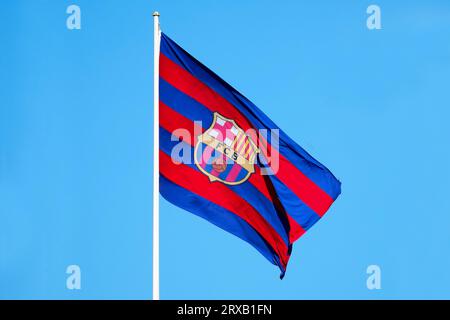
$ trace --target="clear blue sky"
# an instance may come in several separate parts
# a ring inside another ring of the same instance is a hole
[[[8,0],[1,4],[0,23],[0,298],[128,298],[147,299],[151,297],[152,93],[152,10],[160,11],[163,31],[252,100],[297,142],[333,171],[342,182],[342,194],[325,217],[295,244],[286,278],[280,282],[278,270],[246,243],[161,199],[161,298],[248,298],[281,299],[327,298],[450,298],[450,168],[450,89],[450,4],[446,1],[304,1],[108,1],[66,0],[18,1]],[[372,263],[382,267],[382,290],[372,292],[366,288],[366,267]],[[382,8],[382,30],[370,31],[366,28],[366,7],[374,2]],[[66,290],[66,266],[77,263],[82,269],[82,290]],[[82,7],[82,29],[71,31],[66,28],[66,7],[72,3]]]

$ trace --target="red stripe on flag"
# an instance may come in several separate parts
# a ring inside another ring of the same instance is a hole
[[[250,122],[230,103],[224,98],[187,71],[161,53],[160,58],[160,76],[166,81],[176,88],[197,101],[213,112],[217,111],[227,118],[234,119],[243,130],[254,129]],[[271,148],[272,159],[278,157],[280,162],[279,169],[276,175],[292,192],[314,211],[320,216],[323,216],[333,202],[333,199],[324,191],[312,181],[274,148]],[[258,140],[254,132],[250,135],[256,143]],[[261,148],[267,158],[267,148]],[[270,146],[264,138],[260,137],[267,146]]]
[[[288,248],[281,237],[265,219],[248,203],[236,194],[225,185],[220,183],[211,183],[207,177],[198,171],[185,165],[178,165],[174,164],[168,155],[160,150],[160,169],[162,174],[168,179],[180,186],[230,211],[246,221],[250,225],[264,238],[278,255],[283,266],[286,267],[289,257],[288,252]]]

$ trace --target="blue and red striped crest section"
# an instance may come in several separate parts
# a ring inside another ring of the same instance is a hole
[[[271,262],[279,267],[284,275],[294,242],[322,217],[341,192],[340,183],[327,168],[312,157],[281,130],[259,109],[251,102],[214,73],[194,58],[164,34],[161,35],[160,62],[160,193],[168,201],[201,217],[248,242]],[[269,134],[274,128],[279,130],[276,136]]]

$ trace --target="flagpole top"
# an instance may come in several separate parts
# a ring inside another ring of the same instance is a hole
[[[160,15],[161,14],[157,11],[156,10],[153,14],[154,17],[157,16],[159,17]]]

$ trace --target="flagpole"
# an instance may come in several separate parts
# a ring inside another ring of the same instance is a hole
[[[160,39],[159,14],[156,10],[153,14],[154,24],[154,120],[153,127],[154,125],[153,158],[153,284],[153,300],[159,300],[159,296],[160,292],[159,287],[159,214],[159,65]]]

